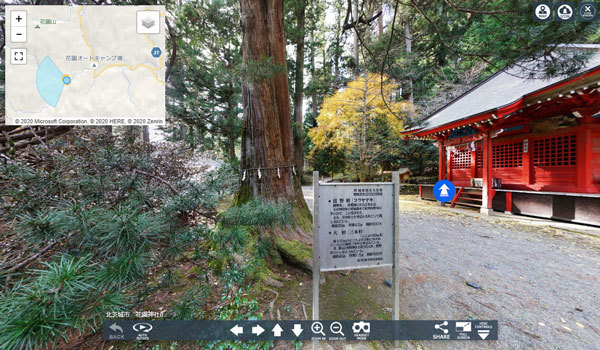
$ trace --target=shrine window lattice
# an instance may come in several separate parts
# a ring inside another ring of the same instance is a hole
[[[576,135],[565,135],[563,136],[557,136],[533,141],[533,166],[569,166],[576,165]]]
[[[469,169],[471,166],[471,149],[468,147],[461,147],[453,150],[452,155],[452,164],[451,169]]]
[[[520,142],[501,144],[497,145],[493,145],[492,150],[492,168],[509,168],[522,167],[523,161],[523,141],[518,141]]]

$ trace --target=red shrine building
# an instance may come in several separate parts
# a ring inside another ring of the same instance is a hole
[[[589,55],[587,62],[577,73],[553,78],[531,75],[537,62],[520,62],[496,73],[425,119],[420,126],[404,132],[409,138],[435,140],[439,148],[439,179],[451,180],[456,185],[456,194],[450,205],[463,205],[479,208],[484,213],[498,211],[596,225],[600,225],[600,45],[566,45],[560,49]],[[420,196],[424,199],[434,199],[432,185],[420,185]]]

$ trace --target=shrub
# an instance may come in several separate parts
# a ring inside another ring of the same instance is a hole
[[[6,349],[34,349],[48,343],[56,344],[59,339],[68,339],[69,329],[74,329],[80,332],[91,326],[95,326],[108,307],[122,306],[127,305],[117,291],[98,290],[96,283],[98,276],[90,264],[90,256],[78,258],[64,254],[52,262],[44,263],[45,269],[39,269],[33,270],[29,279],[23,279],[11,289],[3,293],[0,303],[0,311],[4,316],[0,322],[0,343]]]
[[[134,144],[99,138],[86,129],[76,136],[74,145],[63,147],[60,152],[44,148],[36,149],[36,160],[13,159],[0,166],[0,210],[2,220],[15,223],[16,236],[26,253],[34,254],[42,247],[53,247],[41,257],[49,262],[38,264],[37,269],[11,275],[11,279],[1,279],[0,310],[4,316],[0,322],[0,349],[28,349],[51,347],[62,339],[66,341],[73,331],[82,331],[97,327],[98,322],[105,312],[127,307],[144,299],[153,290],[144,283],[150,266],[178,256],[189,246],[206,238],[211,229],[201,224],[193,228],[188,227],[198,215],[212,217],[221,197],[235,190],[235,179],[230,168],[200,173],[188,167],[189,154],[177,149]],[[194,307],[193,315],[198,315],[196,300],[184,299],[179,307],[178,317],[189,317],[184,308]]]

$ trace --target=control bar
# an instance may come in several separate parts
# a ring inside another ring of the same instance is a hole
[[[318,321],[296,320],[229,320],[225,321],[215,320],[104,320],[102,334],[104,340],[237,340],[252,341],[297,340],[351,341],[362,340],[498,340],[498,320],[407,320],[393,321],[371,320],[326,320]]]

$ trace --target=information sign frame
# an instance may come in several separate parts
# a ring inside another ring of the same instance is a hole
[[[393,297],[392,320],[399,320],[399,305],[400,301],[399,294],[400,289],[399,284],[400,279],[399,272],[400,245],[399,234],[399,200],[398,196],[400,188],[399,177],[399,172],[392,172],[392,182],[372,183],[337,183],[321,184],[319,181],[319,171],[313,171],[313,193],[314,197],[313,204],[313,266],[312,270],[313,278],[313,298],[312,319],[315,321],[319,320],[319,298],[320,272],[332,271],[330,270],[321,270],[320,243],[320,217],[322,213],[320,211],[320,188],[323,186],[357,186],[380,185],[392,185],[392,223],[393,227],[392,272],[392,287]],[[313,340],[313,349],[318,349],[318,340]],[[394,345],[397,349],[400,343],[395,340]],[[370,267],[378,267],[389,266],[389,264]],[[350,267],[345,269],[355,269]]]

